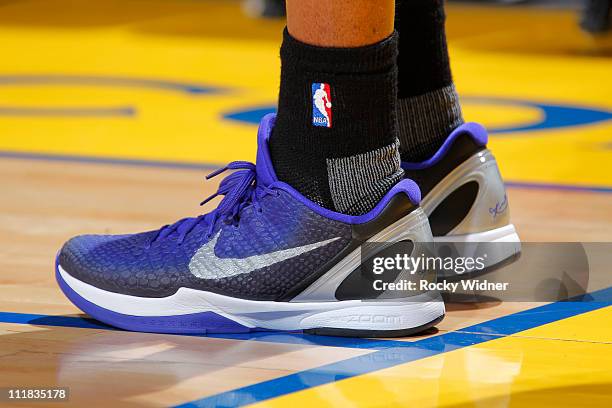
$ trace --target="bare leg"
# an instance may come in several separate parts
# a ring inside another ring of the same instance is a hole
[[[376,43],[390,36],[394,28],[394,0],[287,0],[287,27],[290,34],[296,39],[308,44],[326,47],[357,47]]]

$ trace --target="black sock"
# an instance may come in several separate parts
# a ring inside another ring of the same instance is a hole
[[[398,115],[400,146],[400,151],[403,161],[418,162],[429,158],[437,151],[451,131],[463,123],[458,97],[452,80],[444,26],[445,20],[443,0],[396,0],[396,16],[395,27],[399,35],[398,80]]]
[[[395,34],[377,44],[355,48],[327,48],[308,45],[293,39],[285,29],[281,55],[282,69],[278,113],[270,141],[270,151],[276,174],[280,180],[286,182],[313,201],[324,207],[348,214],[362,214],[372,209],[380,199],[402,176],[398,148],[396,114],[397,60],[397,39]]]

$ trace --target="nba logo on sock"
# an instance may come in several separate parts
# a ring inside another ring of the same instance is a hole
[[[332,114],[331,91],[330,85],[326,83],[312,83],[313,116],[312,121],[314,126],[331,127]]]

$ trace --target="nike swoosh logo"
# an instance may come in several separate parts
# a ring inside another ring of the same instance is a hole
[[[281,250],[259,255],[255,255],[244,258],[220,258],[215,255],[214,249],[221,232],[220,230],[211,240],[198,249],[191,259],[189,265],[190,272],[196,277],[204,279],[218,279],[225,278],[247,273],[270,266],[275,264],[311,251],[329,244],[341,238],[337,237],[322,241],[297,247]]]

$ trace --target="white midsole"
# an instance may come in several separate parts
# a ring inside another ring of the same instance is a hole
[[[173,295],[160,298],[145,298],[106,291],[74,278],[58,264],[58,269],[62,279],[79,295],[88,301],[102,308],[118,313],[135,316],[172,316],[206,312],[210,311],[228,318],[248,327],[258,327],[281,330],[307,329],[321,327],[344,328],[370,330],[395,330],[422,326],[442,316],[445,311],[443,303],[438,293],[428,293],[416,301],[399,300],[385,301],[369,301],[353,300],[329,302],[282,302],[246,300],[188,288],[181,288]]]
[[[444,243],[450,243],[446,246],[452,246],[456,243],[455,249],[461,252],[458,256],[466,258],[479,258],[484,259],[484,267],[488,268],[497,264],[521,252],[521,246],[520,239],[513,224],[509,224],[502,227],[486,231],[474,233],[459,235],[438,236],[434,237],[435,247],[440,253],[444,253]],[[448,277],[461,274],[446,271],[442,271],[439,276],[444,277]],[[486,243],[498,243],[501,245],[482,245]],[[466,269],[463,273],[473,272],[474,270]]]
[[[520,243],[520,239],[513,224],[509,224],[502,227],[481,232],[458,235],[434,236],[434,242],[516,242]]]

